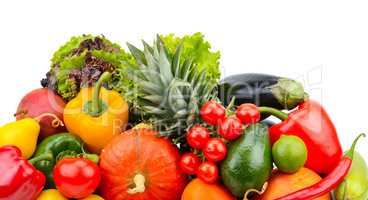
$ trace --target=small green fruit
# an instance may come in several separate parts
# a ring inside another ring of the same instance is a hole
[[[339,185],[337,189],[335,191],[335,196],[336,200],[367,200],[368,198],[368,170],[367,165],[362,155],[361,156],[358,152],[354,152],[353,162],[348,175],[345,177],[345,181]]]
[[[276,165],[281,172],[288,173],[294,173],[298,171],[301,167],[303,167],[307,159],[307,149],[305,144],[302,139],[296,136],[286,135],[282,135],[280,139],[273,145],[272,152],[273,158]]]

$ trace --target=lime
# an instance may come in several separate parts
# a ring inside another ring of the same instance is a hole
[[[272,153],[274,161],[277,167],[281,172],[288,173],[294,173],[298,171],[301,167],[303,167],[307,159],[307,149],[305,144],[302,139],[296,136],[288,135],[282,135],[278,141],[273,145],[272,149]]]

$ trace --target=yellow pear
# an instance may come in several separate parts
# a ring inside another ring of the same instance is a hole
[[[88,197],[80,200],[105,200],[103,198],[97,195],[91,195]]]
[[[30,118],[26,118],[21,120],[14,122],[9,123],[1,127],[0,128],[0,147],[6,145],[13,145],[18,147],[21,151],[24,158],[29,159],[33,154],[36,148],[38,138],[40,130],[40,126],[37,120]]]
[[[38,200],[69,200],[63,196],[58,190],[54,189],[47,189],[49,190],[44,190],[37,199]]]

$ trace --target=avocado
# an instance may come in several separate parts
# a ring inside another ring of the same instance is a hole
[[[264,184],[270,177],[273,166],[272,157],[271,146],[269,138],[268,127],[258,122],[257,124],[251,125],[244,130],[243,134],[240,138],[229,145],[227,157],[220,165],[221,174],[224,185],[232,192],[232,194],[238,197],[243,197],[246,192],[251,189],[261,190]]]

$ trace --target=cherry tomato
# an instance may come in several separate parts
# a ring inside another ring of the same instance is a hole
[[[179,165],[180,167],[183,171],[184,172],[190,175],[191,175],[195,174],[198,168],[201,163],[201,161],[198,156],[191,152],[189,153],[187,153],[183,154],[180,160]]]
[[[248,103],[244,103],[246,104],[242,104],[237,108],[236,113],[237,117],[241,120],[243,124],[253,124],[259,122],[261,116],[259,111],[256,105]]]
[[[204,162],[199,166],[199,167],[197,171],[197,177],[204,181],[204,182],[209,183],[213,183],[217,181],[218,177],[219,170],[216,164],[212,162],[208,161]]]
[[[226,157],[227,153],[227,148],[223,141],[221,139],[217,138],[213,138],[208,141],[203,149],[204,157],[205,155],[206,159],[210,161],[217,162],[222,160]]]
[[[89,160],[84,158],[66,158],[59,161],[56,165],[54,169],[53,174],[54,180],[56,187],[61,194],[66,197],[75,199],[84,198],[88,196],[94,192],[98,186],[100,182],[101,177],[99,168],[96,164]]]
[[[226,115],[226,111],[224,107],[219,103],[217,101],[211,100],[212,101],[208,101],[201,107],[200,111],[200,115],[203,121],[210,125],[217,125],[224,119]]]
[[[210,138],[210,133],[208,129],[204,127],[199,125],[196,125],[189,129],[189,130],[186,136],[188,144],[190,145],[190,147],[197,149],[202,149],[206,143],[207,143]]]
[[[231,141],[236,139],[241,136],[243,128],[243,124],[242,124],[241,120],[234,116],[231,116],[227,118],[220,124],[218,131],[221,136],[226,139]]]

